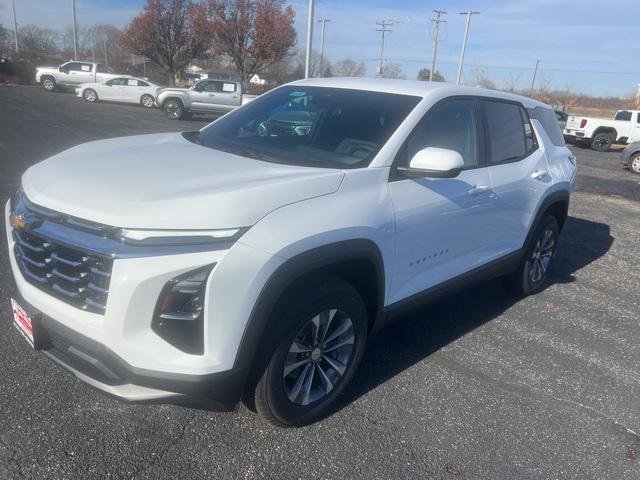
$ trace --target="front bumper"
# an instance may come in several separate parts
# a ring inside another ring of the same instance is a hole
[[[22,296],[17,295],[19,304],[28,312],[34,322],[36,341],[36,349],[40,350],[53,361],[72,373],[80,380],[92,387],[126,402],[152,402],[190,404],[205,404],[210,408],[221,411],[226,411],[234,409],[241,395],[246,375],[242,369],[234,369],[225,372],[203,375],[174,374],[137,368],[130,365],[107,347],[88,338],[68,328],[39,311],[30,305]]]

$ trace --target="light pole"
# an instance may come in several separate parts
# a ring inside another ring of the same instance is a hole
[[[16,55],[20,54],[19,53],[18,29],[18,26],[16,17],[15,0],[12,0],[13,15],[14,29],[15,45]]]
[[[313,24],[314,8],[314,0],[309,0],[308,7],[307,37],[306,45],[305,68],[305,78],[310,78],[310,68],[312,45]]]
[[[322,23],[321,36],[320,60],[320,69],[319,76],[322,77],[323,75],[323,67],[324,51],[325,31],[326,23],[332,21],[329,19],[320,19],[317,23]]]
[[[73,24],[73,31],[74,53],[74,60],[78,60],[78,53],[77,32],[77,28],[76,5],[76,0],[72,0],[72,4]]]
[[[465,12],[460,12],[459,15],[467,15],[466,25],[465,30],[464,38],[461,52],[457,76],[456,84],[460,84],[462,72],[465,53],[467,42],[470,25],[472,15],[481,13],[476,11],[469,11]]]

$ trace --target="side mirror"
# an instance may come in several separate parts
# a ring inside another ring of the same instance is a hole
[[[461,172],[464,167],[464,161],[462,157],[458,152],[448,149],[428,147],[417,152],[410,161],[408,167],[398,167],[398,170],[407,177],[414,178],[430,177],[435,178],[454,178]]]
[[[59,72],[62,72],[63,71],[63,67],[61,66],[59,66],[58,69]]]

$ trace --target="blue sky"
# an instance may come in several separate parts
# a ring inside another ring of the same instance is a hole
[[[636,39],[640,5],[639,0],[581,0],[577,2],[562,0],[442,0],[437,3],[426,0],[316,0],[316,18],[331,18],[326,31],[325,53],[333,62],[347,57],[367,63],[368,75],[373,75],[379,54],[380,38],[374,22],[387,19],[398,21],[387,38],[385,58],[389,61],[401,63],[408,78],[413,78],[421,67],[430,65],[432,46],[430,35],[431,10],[437,7],[448,11],[447,22],[441,31],[438,68],[448,80],[455,80],[457,65],[464,29],[464,17],[457,14],[466,9],[479,10],[481,14],[473,17],[463,77],[470,81],[472,70],[479,70],[500,86],[510,80],[516,80],[520,89],[530,86],[536,59],[541,60],[539,77],[559,89],[569,88],[597,95],[628,95],[635,91],[640,80],[640,44]],[[144,0],[78,0],[78,22],[85,24],[101,22],[124,26],[142,7]],[[71,17],[71,0],[16,0],[19,24],[29,23],[61,29],[69,26]],[[296,21],[300,47],[305,45],[307,0],[290,0],[297,14]],[[8,26],[11,22],[10,0],[0,0],[0,21]],[[314,48],[319,48],[320,31],[316,22]]]

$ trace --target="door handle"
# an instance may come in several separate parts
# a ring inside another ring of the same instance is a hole
[[[472,188],[467,191],[468,195],[473,196],[477,196],[487,192],[491,190],[489,186],[473,186]]]
[[[539,180],[543,178],[548,175],[548,172],[545,170],[536,170],[531,174],[531,178],[537,180]]]

